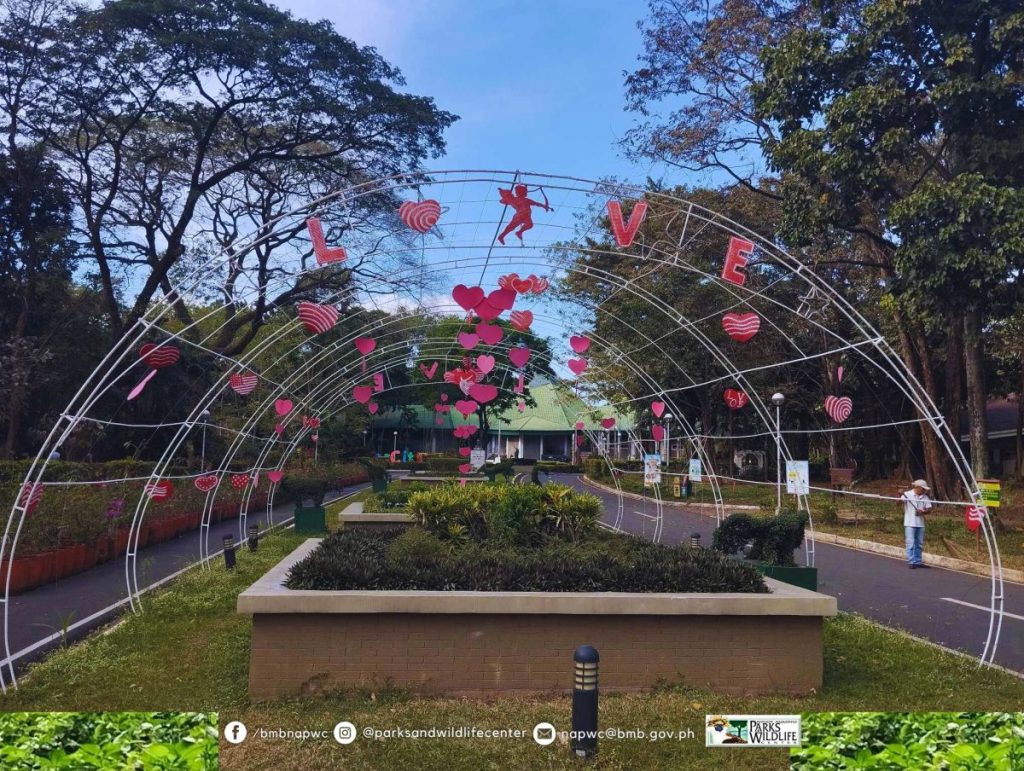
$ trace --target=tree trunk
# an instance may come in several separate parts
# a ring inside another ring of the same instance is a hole
[[[1016,426],[1015,449],[1016,473],[1018,480],[1024,480],[1024,437],[1021,436],[1024,431],[1024,363],[1022,363],[1021,370],[1021,381],[1017,396],[1018,401],[1018,405]]]
[[[982,321],[980,312],[975,310],[965,314],[963,346],[966,369],[968,414],[970,423],[970,438],[971,464],[976,477],[985,478],[989,475],[986,409],[987,392],[985,386],[983,358]]]
[[[947,315],[946,369],[945,376],[945,416],[947,424],[959,444],[963,423],[963,375],[964,357],[963,344],[964,318],[962,313],[952,309]]]

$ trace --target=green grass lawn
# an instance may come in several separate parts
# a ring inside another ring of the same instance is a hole
[[[220,712],[221,725],[238,718],[249,727],[250,737],[242,746],[221,745],[223,769],[401,769],[579,768],[561,743],[542,748],[529,739],[401,739],[374,741],[361,738],[346,747],[332,741],[261,740],[253,735],[255,729],[330,730],[339,720],[350,720],[359,728],[472,726],[531,730],[536,723],[548,720],[560,730],[569,728],[571,703],[569,697],[505,698],[489,701],[417,698],[388,688],[253,705],[246,696],[251,619],[234,614],[236,595],[303,541],[301,537],[284,532],[262,539],[258,553],[240,552],[237,571],[229,573],[221,567],[187,572],[168,588],[147,596],[144,614],[126,617],[122,622],[34,665],[19,688],[0,701],[4,710],[180,710]],[[592,767],[604,769],[710,768],[788,769],[787,751],[706,750],[703,745],[703,720],[705,713],[782,713],[859,710],[1014,710],[1024,703],[1024,681],[997,670],[979,669],[973,661],[936,649],[849,614],[825,622],[825,683],[821,693],[802,698],[727,698],[673,683],[645,694],[601,696],[601,727],[676,731],[693,728],[696,738],[688,741],[605,740]]]

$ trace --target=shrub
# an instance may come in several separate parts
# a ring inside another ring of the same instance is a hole
[[[291,568],[285,585],[291,589],[322,590],[406,590],[648,592],[768,592],[757,569],[711,550],[664,546],[636,537],[596,533],[577,544],[549,538],[538,546],[508,546],[485,541],[447,550],[443,542],[415,528],[402,533],[398,530],[373,531],[343,530],[328,536],[314,552]]]
[[[310,505],[314,507],[319,507],[323,505],[323,501],[329,486],[326,479],[291,476],[286,476],[280,484],[283,502],[288,501],[293,502],[298,506]]]
[[[581,469],[580,465],[562,462],[546,461],[536,463],[535,469],[543,473],[580,473]]]
[[[459,471],[459,466],[466,461],[459,457],[443,456],[427,458],[425,463],[427,470],[433,472],[441,474],[457,474]]]
[[[715,532],[713,539],[713,548],[728,555],[739,552],[747,542],[753,543],[747,557],[778,566],[795,566],[793,552],[804,541],[804,530],[807,523],[807,513],[787,509],[776,516],[765,518],[753,517],[744,513],[733,514],[726,518]]]
[[[583,471],[586,476],[592,479],[602,479],[608,475],[608,468],[606,463],[603,459],[597,458],[588,458],[583,463]]]

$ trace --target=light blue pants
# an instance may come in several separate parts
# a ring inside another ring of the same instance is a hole
[[[922,564],[922,552],[925,527],[913,527],[905,526],[906,540],[906,551],[908,564],[914,565],[918,565]]]

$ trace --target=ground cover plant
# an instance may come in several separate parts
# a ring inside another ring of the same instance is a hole
[[[492,541],[461,543],[443,540],[420,528],[381,531],[343,530],[330,535],[312,554],[291,568],[286,585],[292,589],[333,590],[417,590],[635,592],[768,592],[758,571],[710,550],[654,544],[641,538],[596,532],[578,543],[552,537],[537,545],[520,546]]]
[[[19,713],[0,713],[0,766],[10,771],[107,771],[112,768],[133,771],[215,771],[218,767],[219,750],[217,718],[216,713],[158,712],[23,712]]]
[[[827,771],[831,770],[876,771],[897,769],[1024,769],[1024,713],[996,712],[992,713],[962,712],[891,713],[883,712],[835,713],[823,712],[804,715],[802,723],[802,746],[791,750],[792,768],[796,771]]]

